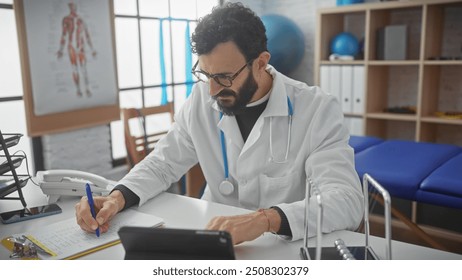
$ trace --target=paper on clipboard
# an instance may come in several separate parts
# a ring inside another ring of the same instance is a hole
[[[24,236],[47,253],[39,252],[38,253],[40,259],[74,259],[108,247],[120,243],[119,237],[117,232],[123,226],[133,226],[154,227],[163,224],[163,220],[156,216],[143,213],[131,209],[127,209],[114,217],[111,221],[108,232],[101,234],[99,238],[93,233],[88,233],[83,231],[76,222],[74,218],[69,219],[46,226],[31,232],[22,233],[12,236]]]

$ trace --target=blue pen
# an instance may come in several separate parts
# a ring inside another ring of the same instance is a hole
[[[86,185],[86,192],[91,212],[93,218],[96,219],[96,214],[94,206],[94,202],[92,194],[90,185],[87,182]],[[96,230],[96,236],[99,237],[100,235],[99,226]]]

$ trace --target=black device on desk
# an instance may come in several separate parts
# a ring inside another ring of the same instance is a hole
[[[45,205],[41,206],[31,207],[21,209],[7,212],[0,213],[0,219],[2,223],[7,224],[23,221],[51,215],[61,213],[62,209],[56,204],[51,204],[49,205]]]
[[[121,228],[118,232],[125,251],[125,259],[130,260],[139,260],[143,259],[156,260],[209,260],[216,259],[220,260],[231,259],[235,259],[234,249],[231,237],[229,233],[224,231],[202,230],[177,229],[161,228],[131,227],[126,226]]]

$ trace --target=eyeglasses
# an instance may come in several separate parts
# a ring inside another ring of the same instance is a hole
[[[237,77],[245,68],[247,66],[252,62],[250,61],[246,62],[246,64],[239,69],[236,73],[231,76],[222,74],[211,74],[204,72],[206,71],[199,70],[195,70],[199,62],[200,61],[197,61],[192,69],[192,74],[200,81],[204,82],[208,82],[211,78],[220,85],[224,87],[231,87],[233,82]]]

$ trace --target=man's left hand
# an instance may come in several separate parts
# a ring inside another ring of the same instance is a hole
[[[279,215],[275,209],[266,209],[255,212],[249,214],[233,216],[219,216],[212,219],[208,224],[206,228],[210,230],[215,230],[226,231],[231,234],[234,245],[239,244],[245,241],[250,241],[255,239],[262,235],[265,232],[277,232],[279,229],[281,220]]]

